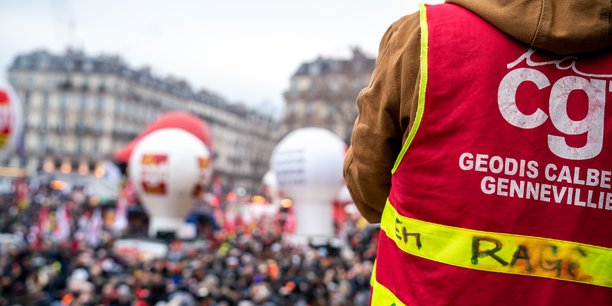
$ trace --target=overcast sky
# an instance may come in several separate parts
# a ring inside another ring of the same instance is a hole
[[[63,53],[68,45],[83,50],[87,55],[119,54],[132,69],[149,65],[156,76],[173,75],[187,80],[196,89],[204,88],[222,96],[232,103],[242,103],[262,111],[281,110],[283,102],[282,93],[288,88],[289,79],[301,63],[314,60],[319,56],[335,58],[349,58],[351,46],[357,46],[372,57],[376,57],[380,39],[390,24],[402,16],[416,12],[418,0],[227,0],[223,1],[197,0],[167,0],[163,1],[141,0],[0,0],[0,64],[2,77],[13,59],[18,54],[44,48],[56,54]],[[426,3],[437,3],[442,1],[431,0]]]

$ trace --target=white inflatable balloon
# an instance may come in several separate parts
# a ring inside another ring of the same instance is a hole
[[[128,164],[128,174],[136,192],[150,216],[149,229],[149,235],[155,237],[159,231],[173,232],[180,238],[180,232],[184,225],[184,219],[193,207],[195,198],[203,186],[209,182],[212,171],[210,163],[210,152],[204,143],[192,134],[182,129],[166,128],[153,132],[142,139],[135,147]]]
[[[23,113],[21,104],[11,85],[3,80],[0,83],[0,160],[7,158],[15,151],[20,140],[23,128]]]
[[[321,238],[325,239],[333,237],[334,232],[332,210],[332,203],[343,184],[342,169],[346,146],[340,138],[328,130],[320,128],[304,128],[293,131],[280,141],[272,153],[271,162],[271,169],[276,175],[280,190],[286,195],[293,199],[296,222],[295,241],[300,242]]]

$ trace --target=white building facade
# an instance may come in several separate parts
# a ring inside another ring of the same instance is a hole
[[[9,82],[13,85],[23,104],[25,125],[22,144],[17,155],[3,162],[5,166],[25,168],[27,175],[32,176],[57,173],[87,176],[104,176],[104,164],[111,159],[112,152],[122,147],[138,135],[141,130],[158,116],[169,111],[188,111],[206,122],[212,134],[216,155],[214,161],[215,175],[219,176],[227,189],[242,187],[255,193],[259,187],[263,176],[268,169],[270,154],[277,141],[277,122],[270,116],[247,109],[243,106],[230,104],[221,97],[205,90],[194,91],[187,82],[171,78],[161,78],[154,75],[146,68],[138,70],[131,68],[118,57],[106,56],[90,57],[80,52],[69,51],[62,55],[53,55],[43,50],[17,56],[8,71]]]

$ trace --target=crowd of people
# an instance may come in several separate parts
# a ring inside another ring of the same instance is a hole
[[[103,222],[94,222],[100,217],[78,190],[71,193],[58,192],[43,185],[30,192],[25,204],[13,194],[7,194],[0,204],[0,231],[11,235],[13,240],[4,239],[0,252],[0,305],[195,305],[240,305],[311,305],[368,305],[370,289],[369,281],[376,252],[377,228],[367,226],[357,217],[346,217],[339,228],[336,243],[319,245],[298,245],[291,243],[281,226],[269,224],[246,228],[240,227],[227,231],[221,226],[211,226],[212,230],[193,241],[165,241],[169,251],[162,257],[127,256],[117,252],[114,246],[119,239],[125,238],[126,232],[117,231]],[[55,225],[51,229],[43,230],[41,216],[55,216]],[[66,221],[68,225],[63,231],[58,223]],[[98,231],[92,231],[92,222],[98,226]],[[276,217],[265,222],[280,222]],[[138,237],[144,241],[151,240],[146,237]]]

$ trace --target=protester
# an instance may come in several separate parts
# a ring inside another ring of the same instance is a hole
[[[43,186],[31,192],[29,206],[24,209],[16,209],[12,201],[2,201],[0,209],[8,213],[0,215],[0,229],[21,238],[22,244],[0,249],[0,305],[128,305],[132,306],[177,305],[334,305],[338,306],[367,305],[369,300],[369,281],[376,249],[377,229],[368,227],[358,218],[346,218],[341,235],[345,245],[340,248],[324,246],[293,246],[283,238],[282,226],[252,226],[243,224],[228,232],[219,229],[203,240],[198,249],[187,249],[180,243],[172,243],[167,257],[151,260],[131,259],[113,253],[113,243],[123,235],[113,230],[113,225],[91,226],[99,223],[99,213],[84,199],[75,202],[71,194],[59,193]],[[264,222],[277,223],[284,218],[267,218]],[[67,223],[62,227],[57,221]]]
[[[612,305],[612,269],[604,258],[612,258],[612,229],[608,226],[612,212],[610,185],[612,127],[612,90],[612,14],[610,1],[447,0],[442,4],[421,6],[420,11],[394,21],[381,40],[376,66],[370,85],[361,91],[357,99],[358,112],[344,169],[345,181],[355,203],[365,218],[381,227],[376,269],[372,279],[372,305]]]

